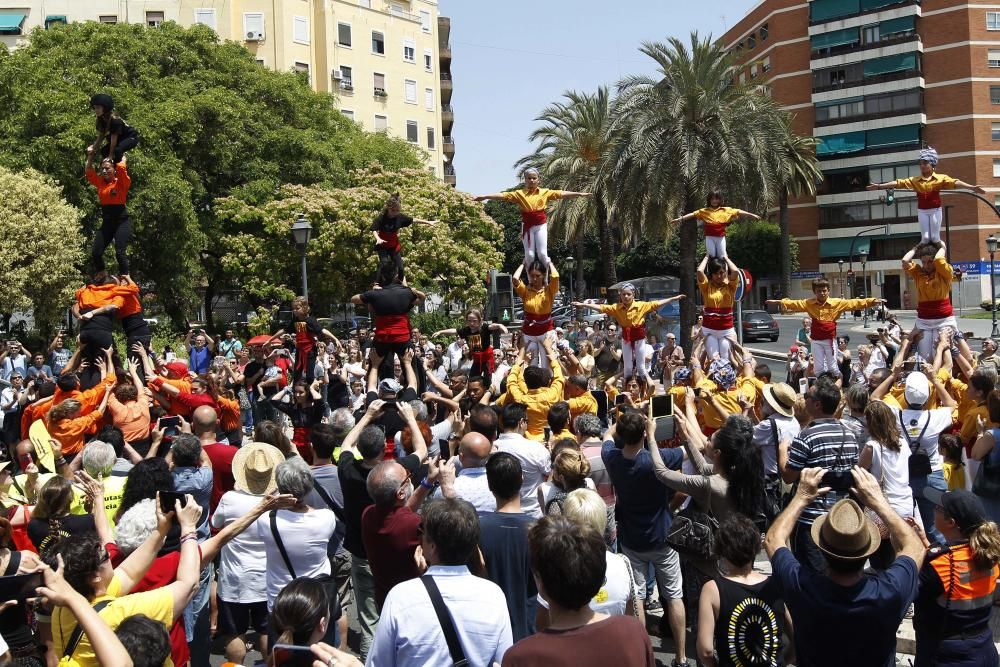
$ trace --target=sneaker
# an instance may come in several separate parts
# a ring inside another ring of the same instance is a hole
[[[659,599],[645,601],[645,611],[662,611],[662,606]]]
[[[671,667],[690,667],[690,663],[686,660],[682,662],[675,658],[671,663]]]

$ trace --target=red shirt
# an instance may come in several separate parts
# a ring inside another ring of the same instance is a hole
[[[421,517],[405,506],[382,508],[375,505],[369,505],[362,514],[362,537],[374,581],[377,604],[381,608],[389,591],[397,584],[421,576],[414,561],[415,548],[421,543],[420,529]]]
[[[203,450],[211,461],[213,470],[213,486],[210,501],[210,508],[213,514],[221,498],[224,493],[233,489],[235,483],[232,470],[232,462],[238,448],[227,444],[216,443],[203,446]]]
[[[288,385],[287,378],[288,372],[292,365],[292,361],[287,357],[282,356],[276,358],[274,364],[280,368],[281,372],[278,385],[279,388],[284,388]]]
[[[176,414],[191,414],[199,407],[208,405],[213,408],[218,416],[221,413],[219,407],[213,398],[207,393],[197,394],[182,391],[171,399],[171,405],[172,411]],[[179,406],[183,406],[183,410],[177,409]]]

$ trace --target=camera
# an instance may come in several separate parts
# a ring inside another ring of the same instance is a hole
[[[821,487],[829,487],[831,490],[839,495],[844,495],[848,493],[852,487],[854,482],[850,470],[846,470],[836,471],[830,470],[823,475],[821,482]]]

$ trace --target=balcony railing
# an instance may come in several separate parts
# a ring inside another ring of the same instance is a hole
[[[922,112],[922,106],[918,105],[910,108],[863,114],[815,121],[814,126],[819,127],[829,126],[844,123],[851,123],[892,117],[902,115],[917,113]]]
[[[822,162],[825,161],[854,158],[875,155],[912,151],[920,147],[920,142],[909,144],[904,144],[871,148],[867,148],[857,152],[826,155],[817,155],[817,159]]]
[[[859,52],[886,47],[898,44],[911,42],[920,41],[920,36],[916,32],[912,32],[866,44],[855,43],[820,49],[811,52],[811,60],[815,60],[837,55]]]
[[[447,135],[442,137],[443,144],[448,145],[454,145],[455,141],[453,137]]]
[[[442,106],[442,113],[454,113],[454,110],[451,104],[445,104],[443,105]]]
[[[448,72],[442,72],[440,75],[440,80],[443,81],[452,81],[452,74]]]
[[[450,164],[445,164],[444,169],[444,174],[449,176],[453,176],[456,174],[454,166]]]
[[[915,69],[867,77],[854,81],[847,81],[840,83],[816,87],[812,89],[812,93],[818,93],[869,85],[911,78],[922,77],[922,70]]]
[[[816,20],[810,20],[810,26],[848,19],[857,16],[876,13],[890,9],[896,9],[904,6],[920,4],[920,0],[900,0],[900,2],[869,9],[850,14]]]

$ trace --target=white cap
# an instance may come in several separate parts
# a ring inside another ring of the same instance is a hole
[[[910,406],[923,406],[928,400],[930,396],[930,384],[928,379],[923,373],[917,372],[913,372],[908,375],[905,382],[905,386],[904,395],[906,403]]]

